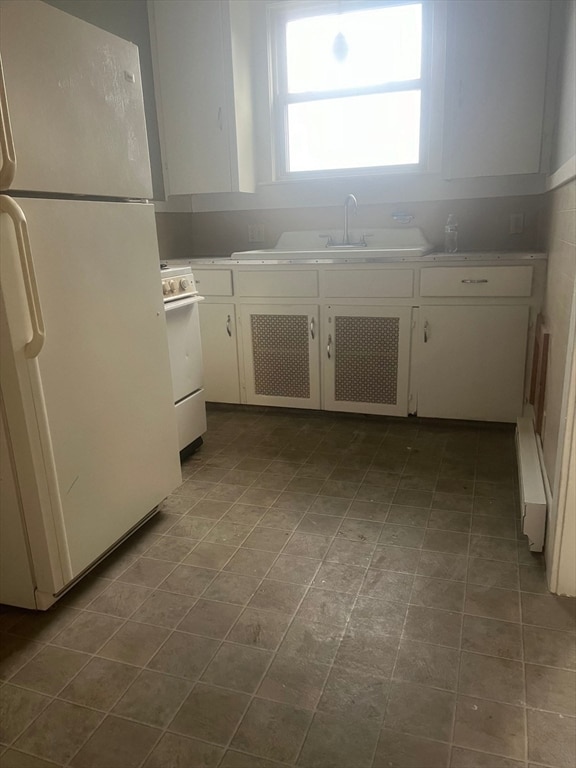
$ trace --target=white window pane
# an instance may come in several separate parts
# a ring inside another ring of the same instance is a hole
[[[297,19],[286,24],[288,93],[299,93],[359,87],[421,78],[422,9],[420,4],[413,4]],[[340,32],[345,36],[349,51],[342,62],[334,56],[334,42],[336,35]]]
[[[357,168],[412,164],[419,163],[420,123],[420,91],[406,91],[291,104],[288,108],[288,125],[289,147],[288,172]]]

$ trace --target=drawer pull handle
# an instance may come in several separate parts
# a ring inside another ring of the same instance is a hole
[[[310,321],[310,334],[313,341],[315,338],[315,319],[313,316]]]
[[[484,284],[489,282],[488,279],[464,279],[460,281],[465,284]]]
[[[228,315],[226,325],[226,331],[229,337],[233,336],[232,335],[231,324],[231,317],[232,316]]]
[[[430,325],[428,321],[425,321],[424,326],[424,343],[428,343]]]
[[[328,359],[331,359],[331,354],[332,336],[330,335],[328,336],[327,351],[327,355]]]

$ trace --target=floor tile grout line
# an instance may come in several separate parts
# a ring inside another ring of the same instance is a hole
[[[111,715],[112,707],[109,707],[104,713],[102,718],[96,727],[91,731],[71,757],[63,764],[66,766],[70,765],[74,759],[98,730],[107,717]],[[105,645],[117,635],[123,627],[127,625],[132,615],[139,609],[140,605],[139,604],[124,621],[110,637],[104,642],[98,648],[92,655],[93,658],[107,658],[105,657],[97,657],[97,653],[103,649]],[[146,665],[142,665],[139,672],[136,676],[134,681],[132,681],[122,693],[121,696],[123,696],[133,682],[140,677],[145,666]],[[172,634],[173,630],[168,633],[168,634],[164,641],[156,651],[152,653],[147,663],[150,661],[155,654],[164,644]],[[69,684],[80,674],[80,670],[69,682]],[[75,706],[82,706],[87,709],[92,709],[83,705],[75,704]],[[115,701],[113,707],[121,697],[120,697]],[[109,614],[100,614],[103,615],[111,615]],[[87,666],[89,662],[87,662],[85,666]],[[68,686],[64,686],[63,690]],[[99,595],[94,600],[98,599]],[[98,710],[91,710],[94,711],[102,711]],[[57,699],[62,701],[62,699]]]
[[[13,687],[39,694],[50,700],[57,700],[73,704],[78,707],[103,714],[113,714],[118,717],[154,727],[158,727],[131,717],[127,715],[115,714],[111,711],[127,691],[137,680],[143,672],[147,671],[174,679],[186,680],[195,686],[197,683],[236,693],[243,693],[267,701],[282,703],[277,700],[257,694],[257,688],[253,694],[247,694],[245,690],[225,686],[217,683],[204,681],[200,679],[216,655],[217,650],[203,668],[198,679],[192,680],[173,673],[152,669],[145,665],[141,666],[135,665],[128,662],[120,662],[138,671],[136,677],[128,683],[111,705],[107,708],[100,708],[92,705],[76,702],[61,695],[73,678],[62,686],[55,694],[44,693],[19,683],[7,683]],[[445,692],[454,693],[482,701],[506,704],[513,707],[552,714],[576,720],[576,715],[559,710],[533,705],[527,705],[515,703],[502,699],[468,693],[459,693],[458,689],[452,689],[434,685],[395,678],[392,672],[389,677],[383,678],[390,681],[407,682],[417,687]],[[346,666],[333,662],[318,662],[313,662],[331,668],[347,668]],[[239,644],[224,638],[220,642],[218,650],[224,642],[245,648],[250,646]],[[291,625],[297,618],[295,613],[284,634],[283,639],[287,635]],[[400,636],[395,634],[384,634],[385,637],[396,638],[400,641]],[[277,657],[282,640],[277,649],[271,652],[272,656]],[[505,660],[520,661],[516,659],[509,659],[504,657],[490,656],[488,658],[505,658]],[[259,684],[263,681],[269,666],[259,680]],[[343,628],[341,639],[345,638],[345,632]],[[102,657],[96,657],[104,660],[115,661]],[[81,672],[89,662],[89,661],[78,671]],[[453,650],[458,650],[453,647],[445,646]],[[200,635],[193,635],[197,637],[207,637]],[[286,654],[290,658],[293,654]],[[472,655],[487,655],[485,654],[477,654]]]
[[[143,553],[139,553],[141,557],[146,554],[145,552]],[[335,536],[332,536],[331,539],[332,541],[335,540]],[[422,550],[420,553],[420,558],[422,555]],[[154,588],[152,588],[152,591],[154,591]],[[324,556],[324,560],[325,558],[327,556]],[[278,554],[277,558],[279,556]]]
[[[524,759],[527,765],[529,761],[529,742],[528,709],[528,684],[526,671],[524,625],[523,618],[524,620],[522,601],[519,593],[520,638],[520,647],[522,666],[522,676],[524,700],[523,714],[524,732]]]
[[[458,664],[456,680],[456,690],[454,698],[454,706],[450,737],[451,745],[449,750],[451,759],[455,743],[458,712],[462,663],[462,657],[463,653],[462,644],[464,628],[464,619],[466,606],[468,577],[469,573],[471,554],[471,537],[469,537],[468,544],[467,560],[466,579],[466,583],[464,589],[464,598],[462,608],[462,616],[460,626],[460,648],[458,658]],[[473,481],[473,487],[475,487],[476,481],[476,464],[475,466]]]
[[[112,714],[112,708],[117,704],[121,697],[125,694],[128,689],[142,674],[145,669],[148,669],[147,665],[152,659],[161,649],[175,632],[175,628],[169,628],[163,627],[168,630],[167,636],[157,649],[152,653],[146,663],[142,665],[128,665],[133,666],[140,670],[135,679],[131,682],[114,703],[105,713],[103,718],[96,728],[89,735],[73,756],[68,762],[71,762],[77,754],[78,754],[88,741],[96,732],[106,717]],[[120,631],[129,622],[131,618],[139,609],[141,604],[137,605],[129,616],[125,618],[124,622],[113,632],[111,636],[107,638],[97,650],[93,652],[92,657],[95,658],[107,658],[96,655],[101,651],[107,643],[115,637]],[[86,612],[90,613],[89,608],[93,601],[98,599],[102,595],[98,595],[98,596],[86,606],[85,607]],[[166,577],[166,578],[179,566],[178,562]],[[80,672],[80,669],[77,674],[69,681],[67,685],[71,683]],[[114,616],[113,614],[99,614],[95,610],[93,612],[99,615]],[[149,550],[145,550],[144,552],[139,554],[138,559]],[[152,592],[156,591],[157,587],[151,590]],[[150,753],[149,751],[144,759],[146,759]],[[118,575],[120,576],[126,571],[123,571]],[[88,666],[89,661],[87,661],[85,666]],[[186,615],[189,613],[193,606],[189,610]],[[196,602],[200,598],[195,598]],[[109,587],[108,587],[103,591],[105,592]],[[207,530],[206,535],[210,532]],[[207,665],[209,664],[212,659],[212,657]],[[64,690],[66,686],[65,686],[61,689]],[[75,705],[78,706],[86,706],[84,705]],[[155,626],[153,625],[145,625],[148,626]],[[207,585],[206,588],[211,585]],[[120,616],[115,618],[121,618]],[[126,663],[125,661],[120,663]],[[128,717],[123,719],[129,719]],[[97,711],[102,711],[100,710],[94,710]],[[213,582],[211,580],[210,584]],[[138,720],[134,722],[139,722]],[[200,539],[199,544],[201,540]],[[179,676],[173,676],[178,677]]]
[[[410,593],[408,597],[407,606],[395,656],[390,675],[390,684],[385,709],[380,724],[379,734],[371,757],[370,765],[374,764],[382,731],[385,725],[390,703],[390,698],[392,694],[392,683],[395,674],[401,647],[402,641],[404,637],[406,625],[408,618],[409,607],[412,601],[412,597],[416,580],[416,573],[418,569],[422,554],[422,550],[420,548],[418,559],[412,579]]]
[[[278,651],[282,641],[271,655],[270,661],[262,675],[255,690],[251,695],[248,703],[241,717],[238,722],[237,726],[230,738],[228,745],[225,749],[228,749],[230,744],[231,744],[236,733],[241,724],[248,709],[252,702],[256,697],[256,693],[271,666],[277,657]],[[202,671],[191,692],[192,693],[194,689],[209,666],[226,640],[226,638],[232,630],[237,622],[236,621],[219,644],[212,657]],[[311,588],[311,585],[308,585],[297,607],[292,616],[292,618],[283,635],[283,638],[285,638],[294,621],[300,606]],[[290,540],[290,539],[286,543],[283,548],[278,554],[270,568],[276,561]],[[177,711],[170,722],[171,724],[177,716]],[[248,607],[249,603],[243,606],[244,611]],[[226,564],[227,564],[234,555],[231,555]],[[260,587],[264,579],[263,577],[260,582]],[[178,710],[179,712],[184,703],[182,702],[181,706]],[[210,585],[207,585],[204,591],[205,592]],[[254,593],[255,595],[259,588],[258,586]],[[252,530],[256,527],[256,523]],[[219,572],[223,572],[221,568]],[[284,581],[279,583],[285,583]],[[168,723],[167,729],[169,727]]]
[[[83,666],[62,688],[59,692],[49,696],[50,700],[46,705],[33,720],[29,722],[23,730],[15,737],[11,743],[13,746],[19,738],[35,723],[54,701],[64,701],[58,698],[58,693],[62,691],[72,682],[97,654],[121,629],[128,621],[130,617],[126,617],[116,629],[95,651],[91,653],[84,651],[78,651],[77,649],[69,648],[65,646],[59,646],[54,643],[50,642],[46,644],[47,646],[59,648],[66,650],[83,653],[90,657]],[[90,733],[83,743],[82,746],[86,743],[91,736],[96,732],[100,724]],[[77,617],[68,625],[60,631],[63,631],[68,628],[77,621],[79,617]],[[52,638],[53,641],[62,633],[58,631],[57,635]],[[91,708],[76,704],[74,705],[87,709]],[[79,614],[83,613],[83,609],[79,609]],[[69,761],[65,761],[65,765],[67,765]],[[139,608],[135,607],[134,612]],[[111,615],[109,614],[98,614],[101,615]],[[44,758],[40,754],[38,757]],[[113,617],[116,618],[123,618],[121,617]],[[38,693],[40,692],[36,691],[34,692]],[[74,756],[78,753],[76,752]]]
[[[251,695],[247,706],[237,724],[231,736],[223,754],[222,761],[227,751],[231,746],[248,710],[256,698],[263,698],[257,696],[257,692],[271,667],[278,657],[278,653],[281,646],[295,620],[299,610],[307,595],[312,587],[312,582],[307,587],[299,602],[297,607],[293,614],[291,619],[284,632],[282,638],[279,642],[278,645],[271,655],[270,661],[259,681],[257,686]],[[226,638],[231,633],[240,617],[238,619],[230,629],[223,641],[224,642]],[[310,726],[313,720],[313,714],[310,720]],[[325,682],[328,678],[330,671],[328,671]],[[278,556],[278,558],[283,551],[282,549]],[[302,746],[304,743],[306,736],[305,735]],[[217,764],[220,765],[221,761]]]

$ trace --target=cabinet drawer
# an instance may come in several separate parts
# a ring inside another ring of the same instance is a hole
[[[504,266],[498,267],[443,267],[425,268],[421,269],[420,288],[420,296],[469,297],[527,297],[531,295],[532,289],[532,276],[533,268],[529,266],[508,267]]]
[[[238,296],[251,297],[286,297],[301,298],[318,296],[318,276],[316,271],[282,271],[278,270],[264,271],[244,271],[240,270],[236,277],[236,288]]]
[[[229,270],[200,270],[192,269],[200,294],[206,296],[233,296],[232,277],[232,272]]]
[[[326,298],[346,298],[413,297],[413,271],[404,269],[400,270],[392,270],[380,269],[378,270],[327,270],[324,275],[324,287]]]

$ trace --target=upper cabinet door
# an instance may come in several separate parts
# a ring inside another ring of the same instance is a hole
[[[148,147],[143,104],[138,51],[136,46],[38,0],[2,0],[0,7],[0,40],[4,86],[0,88],[0,154],[2,162],[0,181],[2,188],[29,192],[128,198],[150,198],[152,194]]]
[[[448,4],[447,57],[444,168],[445,178],[461,178],[539,173],[547,61],[549,3],[529,0],[508,0],[501,2],[478,0],[471,2],[456,0]]]
[[[238,142],[243,141],[247,109],[243,110],[243,122],[238,121],[235,99],[235,80],[242,83],[241,72],[241,53],[249,51],[249,6],[240,0],[234,0],[232,7],[220,0],[196,0],[192,2],[178,2],[174,0],[149,0],[148,4],[154,68],[155,87],[163,156],[164,181],[167,195],[239,191],[253,191],[253,175],[244,179],[240,156],[244,159],[246,154]],[[245,103],[250,105],[250,96],[244,92]],[[236,34],[232,43],[233,25]],[[251,148],[249,161],[252,166]]]

